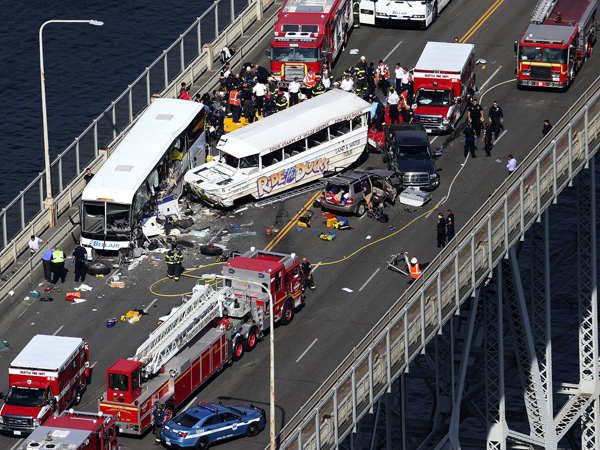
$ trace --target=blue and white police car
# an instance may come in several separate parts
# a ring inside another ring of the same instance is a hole
[[[161,434],[161,441],[166,447],[181,448],[195,448],[201,450],[208,449],[212,443],[241,436],[256,436],[265,426],[265,411],[252,405],[248,407],[235,405],[225,405],[201,402],[196,406],[186,410],[164,424]]]

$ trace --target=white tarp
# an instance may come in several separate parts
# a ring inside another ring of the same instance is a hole
[[[370,111],[371,105],[356,95],[338,89],[334,89],[325,93],[234,131],[223,136],[217,145],[217,149],[237,158],[243,158],[251,155],[264,154],[287,145],[341,120],[346,120]]]

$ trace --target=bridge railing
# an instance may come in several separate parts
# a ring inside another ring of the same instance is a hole
[[[262,15],[262,11],[272,5],[276,0],[216,0],[210,8],[203,14],[167,49],[97,118],[51,163],[52,188],[55,202],[55,214],[59,216],[72,207],[75,199],[79,198],[83,189],[83,177],[85,168],[90,167],[96,171],[122,136],[151,102],[154,95],[174,98],[182,81],[193,82],[209,69],[218,58],[219,51],[226,45],[230,45],[237,39]],[[46,196],[45,171],[40,173],[23,191],[0,212],[0,272],[4,271],[22,253],[29,250],[27,243],[31,234],[40,234],[49,227],[50,220],[43,206]],[[254,35],[239,51],[232,63],[240,60],[257,41]],[[261,37],[272,30],[272,19],[267,30],[264,25],[261,29]]]
[[[562,118],[548,136],[534,148],[517,169],[474,215],[450,243],[430,264],[422,275],[377,324],[279,433],[279,449],[328,449],[337,447],[372,406],[408,368],[408,364],[419,354],[461,305],[491,274],[493,269],[532,225],[589,162],[600,146],[600,77]]]

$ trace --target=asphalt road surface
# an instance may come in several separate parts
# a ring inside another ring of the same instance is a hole
[[[515,0],[453,0],[429,30],[377,29],[364,26],[353,31],[348,46],[334,67],[335,76],[358,61],[361,55],[376,63],[383,58],[391,68],[397,63],[413,68],[426,41],[452,41],[453,36],[476,45],[476,57],[487,60],[475,68],[485,115],[493,100],[497,100],[504,111],[504,133],[496,143],[491,158],[486,158],[480,141],[476,159],[464,160],[462,134],[465,117],[454,135],[432,137],[433,149],[443,151],[437,163],[442,181],[429,204],[408,212],[398,203],[386,209],[391,219],[386,225],[366,218],[349,218],[353,230],[341,232],[333,243],[317,239],[316,228],[326,229],[317,208],[312,228],[299,230],[294,226],[275,246],[274,251],[299,253],[315,265],[316,292],[308,292],[306,305],[288,326],[275,327],[276,420],[278,429],[293,416],[318,387],[399,297],[407,286],[408,278],[384,269],[390,253],[405,251],[425,262],[437,254],[435,228],[437,210],[453,209],[458,230],[505,180],[507,154],[512,153],[519,162],[539,142],[544,118],[555,123],[594,80],[600,69],[600,58],[593,54],[568,92],[517,90],[514,76],[516,61],[512,45],[525,29],[535,3]],[[85,295],[86,303],[76,304],[64,302],[64,293],[74,288],[72,268],[62,292],[54,295],[54,302],[42,303],[34,299],[20,302],[0,320],[1,340],[9,341],[16,349],[0,353],[0,388],[5,391],[8,385],[8,366],[19,350],[37,333],[84,337],[89,340],[92,365],[92,380],[78,409],[97,412],[97,398],[105,391],[105,370],[118,358],[130,357],[156,326],[158,318],[180,303],[180,294],[190,291],[198,279],[186,276],[177,284],[166,280],[155,286],[154,291],[165,296],[150,292],[149,285],[165,276],[164,260],[155,265],[149,257],[133,270],[122,274],[126,287],[121,289],[107,287],[106,278],[89,278],[85,281],[94,289]],[[269,391],[269,347],[265,341],[239,361],[228,367],[197,393],[196,400],[259,404],[268,411]],[[271,240],[265,236],[265,228],[273,224],[278,210],[285,209],[291,217],[310,201],[311,194],[259,209],[252,207],[234,215],[197,217],[198,221],[217,229],[230,223],[243,224],[254,222],[246,229],[258,232],[256,236],[232,239],[227,245],[233,250],[246,250],[251,246],[264,249]],[[269,434],[267,429],[258,436],[222,444],[219,448],[261,450],[268,444]],[[106,320],[138,308],[149,308],[149,314],[136,324],[120,322],[113,328],[106,328]],[[186,251],[184,266],[191,268],[214,261],[202,256],[196,249]],[[151,435],[139,439],[124,437],[119,440],[127,449],[141,449],[153,444]],[[381,155],[372,153],[360,163],[362,168],[382,168]],[[0,448],[11,449],[21,442],[16,438],[2,436]],[[393,234],[389,227],[395,227],[394,235],[345,258],[366,245]],[[209,267],[189,274],[213,273],[220,268]],[[263,56],[266,43],[255,54]],[[16,298],[23,298],[27,292],[16,292]],[[263,57],[258,62],[267,67],[268,61]]]

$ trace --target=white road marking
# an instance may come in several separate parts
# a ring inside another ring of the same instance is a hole
[[[506,134],[508,130],[504,130],[501,134],[496,140],[494,144],[495,144]]]
[[[362,286],[359,290],[359,292],[363,290],[366,286],[376,275],[380,270],[379,267],[368,279]]]
[[[445,202],[447,198],[447,196],[444,196],[438,203],[425,217],[426,218],[428,218],[434,211],[434,209],[436,209],[442,206]]]
[[[62,326],[54,333],[53,334],[54,336],[58,334],[62,329],[63,327],[64,329],[64,325]]]
[[[430,143],[432,143],[440,136],[436,136],[432,139],[431,139]]]
[[[313,273],[317,270],[319,266],[322,262],[323,261],[319,261],[312,270]]]
[[[97,363],[99,361],[95,361],[90,367],[90,369],[94,367]]]
[[[154,304],[155,303],[158,301],[158,298],[155,298],[148,306],[144,311],[148,312],[148,311]]]
[[[383,59],[383,61],[386,61],[394,52],[402,43],[402,41],[399,41],[399,42]]]
[[[26,439],[22,438],[12,447],[11,448],[10,450],[13,450],[17,448],[20,444],[24,442],[24,440]]]
[[[503,66],[499,66],[496,70],[484,83],[484,84],[479,87],[479,88],[480,93],[491,80],[500,70],[502,67]]]
[[[184,411],[188,409],[197,401],[198,397],[199,396],[195,396],[183,409]]]
[[[353,291],[352,289],[345,287],[341,289],[344,291],[350,293],[354,292]]]
[[[306,349],[300,356],[296,361],[297,364],[306,354],[318,340],[318,338],[315,338],[314,340]]]

